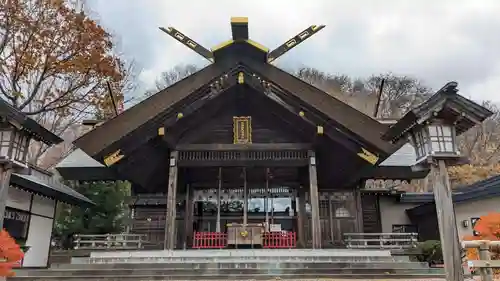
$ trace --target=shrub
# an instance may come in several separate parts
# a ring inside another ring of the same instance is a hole
[[[439,264],[443,263],[443,257],[442,252],[441,245],[440,241],[436,240],[429,240],[419,244],[418,248],[420,253],[421,254],[417,255],[417,259],[422,262],[426,262],[430,264],[428,265],[435,264]]]
[[[19,245],[15,241],[9,234],[5,229],[0,232],[0,276],[2,277],[11,276],[15,275],[11,268],[19,266],[19,262],[24,258],[24,254]]]

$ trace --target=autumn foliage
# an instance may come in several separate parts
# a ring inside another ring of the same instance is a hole
[[[14,272],[12,270],[13,267],[19,266],[19,262],[23,259],[24,255],[23,251],[21,250],[19,245],[15,241],[9,234],[5,229],[0,232],[0,277],[13,276]]]
[[[468,165],[453,166],[449,167],[448,170],[452,184],[455,187],[466,186],[485,179],[489,178],[493,176],[500,175],[500,164],[482,165],[474,165],[466,164]]]
[[[477,240],[481,240],[500,241],[500,213],[490,213],[490,214],[483,216],[479,219],[473,229],[478,233],[478,236],[469,236],[463,237],[465,241]],[[479,260],[479,254],[477,249],[467,249],[467,260]],[[492,249],[491,253],[491,257],[494,261],[500,259],[500,249]],[[500,269],[494,269],[495,274],[500,274]]]
[[[119,83],[124,77],[125,68],[114,50],[112,36],[94,20],[82,13],[73,9],[67,0],[39,0],[35,1],[15,0],[5,0],[0,7],[0,72],[0,94],[17,108],[31,115],[54,111],[60,114],[70,114],[75,108],[80,109],[79,105],[99,105],[108,94],[106,82]]]

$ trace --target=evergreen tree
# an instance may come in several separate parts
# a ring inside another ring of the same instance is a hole
[[[77,206],[59,205],[56,221],[54,235],[61,241],[63,248],[72,248],[72,238],[74,234],[98,234],[119,233],[124,230],[124,220],[127,214],[127,207],[124,201],[125,197],[129,195],[130,186],[129,182],[118,181],[114,182],[99,182],[70,184],[75,190],[93,201],[96,205],[86,209]]]

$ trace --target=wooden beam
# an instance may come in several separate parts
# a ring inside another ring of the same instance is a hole
[[[243,166],[250,167],[300,167],[307,166],[308,160],[306,159],[275,160],[273,158],[269,160],[202,160],[204,161],[196,160],[179,160],[178,163],[180,167],[239,167]]]
[[[321,229],[319,209],[319,198],[317,177],[316,164],[316,159],[314,151],[309,151],[309,179],[310,201],[311,206],[312,238],[312,243],[313,248],[317,249],[321,249]]]
[[[178,156],[178,152],[173,150],[170,154],[169,165],[169,177],[167,195],[166,218],[165,232],[164,247],[165,250],[172,250],[175,248],[176,238],[176,198],[178,175],[178,168],[177,164]]]
[[[306,238],[304,226],[308,218],[307,217],[306,208],[305,210],[306,204],[305,191],[303,186],[300,186],[298,192],[297,191],[298,203],[298,218],[297,216],[298,222],[298,243],[300,248],[306,248]]]
[[[183,34],[175,28],[171,27],[163,28],[165,27],[159,27],[159,29],[169,35],[176,40],[194,51],[198,54],[206,59],[211,62],[214,62],[214,58],[213,53],[192,39],[187,36]]]
[[[272,62],[303,42],[319,31],[325,27],[325,25],[312,25],[295,36],[291,38],[268,54],[268,62],[270,63]]]
[[[256,143],[252,144],[180,144],[176,146],[176,150],[181,151],[238,151],[242,150],[247,151],[263,151],[286,150],[308,150],[312,148],[312,145],[307,143]]]
[[[443,256],[445,266],[446,280],[455,281],[464,281],[464,275],[462,265],[461,250],[456,222],[455,213],[452,198],[451,186],[446,166],[445,160],[440,159],[435,163],[431,163],[431,175],[434,186],[433,190],[435,201]]]

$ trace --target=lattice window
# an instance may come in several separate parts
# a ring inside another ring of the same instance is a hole
[[[291,160],[308,159],[307,151],[293,150],[288,151],[180,151],[179,156],[180,161],[186,160],[195,161],[220,161],[243,160],[252,160],[256,161],[263,160],[261,161],[270,160]]]
[[[454,152],[454,148],[453,135],[452,131],[453,127],[444,125],[433,125],[428,127],[429,129],[429,134],[431,142],[432,151],[439,152]]]
[[[416,149],[417,158],[420,158],[426,155],[427,153],[426,145],[427,145],[428,136],[426,131],[421,130],[421,131],[416,132],[413,137],[413,139]]]

